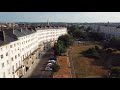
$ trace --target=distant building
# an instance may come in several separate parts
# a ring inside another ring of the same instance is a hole
[[[99,24],[91,24],[83,25],[85,28],[86,30],[89,26],[90,27],[93,29],[90,31],[95,32],[100,32],[104,33],[106,38],[119,37],[120,37],[120,29],[119,24],[110,24],[109,22],[106,24],[101,24],[103,25]]]

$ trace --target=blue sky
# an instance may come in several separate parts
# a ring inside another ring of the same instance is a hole
[[[109,22],[107,21],[112,22],[120,22],[120,12],[0,12],[0,22],[47,22],[48,19],[51,22]]]

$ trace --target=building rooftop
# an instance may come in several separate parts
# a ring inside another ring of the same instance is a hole
[[[29,27],[25,27],[21,26],[21,27],[16,26],[18,27],[1,27],[0,30],[0,46],[7,44],[14,41],[18,40],[19,37],[25,36],[36,32],[36,30],[51,29],[55,29],[66,28],[62,26],[40,26],[35,27],[33,26]]]

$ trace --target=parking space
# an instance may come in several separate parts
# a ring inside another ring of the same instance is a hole
[[[52,66],[49,66],[53,63],[48,60],[51,58],[53,58],[54,54],[53,56],[53,49],[49,50],[42,58],[42,60],[41,60],[33,71],[31,75],[30,74],[29,78],[51,78],[52,77],[51,74],[52,76],[52,71],[51,71],[53,69],[49,68]],[[48,61],[49,61],[49,62],[48,63]],[[51,64],[50,65],[50,63],[51,63]],[[50,70],[50,69],[51,69],[51,70]]]

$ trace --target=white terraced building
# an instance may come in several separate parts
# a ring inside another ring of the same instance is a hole
[[[5,29],[0,31],[0,78],[19,78],[24,75],[27,71],[31,67],[35,60],[39,59],[41,54],[41,52],[45,52],[46,51],[53,46],[56,41],[57,41],[58,37],[62,35],[67,34],[67,28],[63,27],[37,27],[34,29],[23,28],[11,29]]]
[[[114,27],[112,27],[108,26],[110,27],[106,26],[100,26],[99,28],[99,32],[101,32],[105,33],[106,38],[119,37],[120,37],[120,28]]]
[[[106,38],[119,37],[120,37],[120,28],[119,28],[115,26],[107,26],[103,25],[105,26],[101,25],[103,26],[99,25],[82,25],[86,28],[91,27],[92,28],[92,32],[100,32],[104,33]]]

